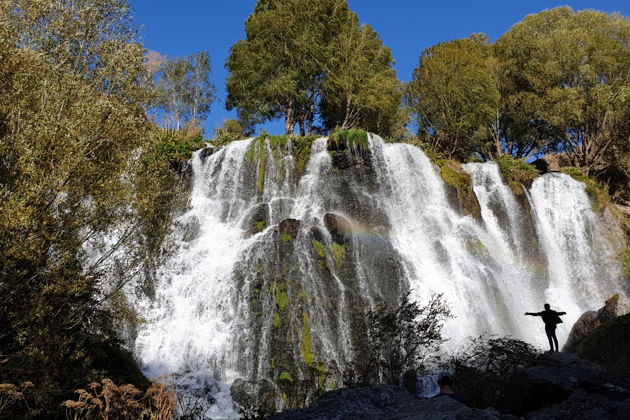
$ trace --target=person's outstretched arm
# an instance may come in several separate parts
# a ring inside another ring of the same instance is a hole
[[[566,312],[558,312],[558,315],[566,315]]]
[[[540,311],[539,313],[534,313],[526,312],[525,315],[536,316],[541,316],[541,315]]]

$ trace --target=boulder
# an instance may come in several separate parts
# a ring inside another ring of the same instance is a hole
[[[597,311],[587,311],[577,320],[573,326],[566,342],[562,349],[563,352],[575,352],[580,344],[595,328],[620,316],[630,312],[630,305],[625,297],[620,294],[616,294],[606,301],[605,305]]]
[[[352,224],[343,216],[331,213],[326,213],[324,217],[324,223],[327,229],[330,233],[334,242],[336,242],[340,244],[344,244],[344,239],[352,233]]]
[[[601,395],[589,393],[582,389],[578,389],[571,394],[568,399],[559,404],[553,404],[527,414],[526,418],[530,419],[543,420],[567,419],[578,420],[605,419],[617,419],[621,420],[630,418],[630,401],[617,401],[609,399]]]
[[[630,375],[630,314],[626,314],[605,323],[596,328],[582,340],[578,346],[576,351],[578,355],[608,368],[611,372]]]
[[[269,418],[274,420],[307,419],[360,419],[365,420],[374,419],[500,419],[500,414],[494,409],[482,410],[470,408],[451,398],[446,396],[429,399],[416,396],[397,386],[389,385],[336,390],[325,394],[305,409],[295,409],[276,414]]]
[[[286,219],[279,223],[279,231],[282,238],[287,238],[286,234],[292,239],[296,238],[298,234],[300,225],[300,221],[295,219]]]
[[[604,385],[611,382],[614,378],[605,369],[598,365],[570,353],[548,353],[541,356],[538,360],[536,366],[518,370],[511,376],[504,391],[504,410],[509,413],[522,414],[537,410],[548,405],[557,404],[565,400],[578,389],[584,389],[594,392],[601,390]]]

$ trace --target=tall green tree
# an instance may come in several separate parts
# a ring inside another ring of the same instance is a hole
[[[329,59],[330,51],[328,47],[343,26],[349,12],[346,0],[323,0],[315,2],[308,0],[259,0],[245,25],[246,39],[236,43],[232,48],[226,65],[230,73],[227,82],[227,109],[237,108],[240,120],[256,123],[281,117],[285,117],[285,132],[290,135],[299,124],[301,133],[313,131],[320,96],[324,65]]]
[[[194,126],[198,126],[200,122],[205,120],[209,114],[211,105],[215,98],[215,88],[210,79],[211,69],[210,59],[207,52],[201,52],[186,57],[169,59],[163,64],[157,85],[157,92],[160,106],[167,114],[165,119],[168,127],[173,119],[174,130],[178,130],[188,121]]]
[[[408,100],[417,123],[420,137],[445,156],[463,159],[475,152],[486,154],[496,141],[493,135],[497,130],[497,115],[500,111],[500,93],[498,87],[498,76],[492,62],[492,47],[485,35],[474,35],[468,38],[438,44],[427,49],[421,55],[418,67],[414,70],[413,78],[408,87]]]
[[[588,174],[596,173],[609,165],[611,160],[628,151],[630,133],[630,21],[621,15],[589,10],[574,12],[570,7],[560,7],[529,16],[513,27],[496,42],[496,54],[506,65],[506,83],[511,84],[511,96],[521,107],[520,112],[522,119],[543,128],[546,136],[557,143],[560,151],[568,153],[575,166],[579,166]]]
[[[360,128],[387,136],[393,133],[399,126],[404,124],[400,113],[403,88],[396,76],[390,49],[384,46],[378,34],[368,25],[359,25],[358,18],[354,13],[349,13],[340,33],[329,44],[330,58],[324,63],[325,75],[322,86],[321,112],[325,127],[329,130],[338,127],[343,129]]]

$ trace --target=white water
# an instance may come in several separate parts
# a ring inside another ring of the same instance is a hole
[[[566,330],[583,311],[601,306],[602,300],[618,290],[617,269],[610,248],[598,231],[598,222],[583,186],[566,175],[550,174],[537,178],[528,195],[532,215],[528,218],[508,187],[501,180],[496,164],[467,164],[482,211],[482,223],[464,215],[449,202],[445,186],[436,168],[418,148],[402,144],[385,144],[379,137],[369,139],[372,162],[378,182],[378,190],[369,190],[358,180],[351,182],[353,196],[360,197],[362,207],[374,206],[387,220],[390,229],[384,235],[372,233],[370,241],[364,242],[358,233],[353,236],[352,258],[357,285],[367,307],[396,285],[374,277],[369,250],[377,237],[391,244],[400,257],[401,277],[418,301],[425,302],[434,292],[443,294],[457,318],[447,323],[445,333],[450,340],[446,348],[453,348],[467,337],[485,334],[511,335],[543,347],[547,345],[540,320],[522,315],[527,311],[540,311],[545,300],[568,313],[559,336],[561,342],[566,338]],[[309,230],[313,226],[322,228],[324,213],[336,213],[352,219],[343,209],[348,191],[336,191],[335,174],[324,138],[316,141],[304,176],[296,183],[289,182],[295,165],[288,151],[276,159],[268,148],[264,196],[256,198],[256,175],[247,169],[245,154],[251,140],[235,142],[202,161],[197,152],[193,159],[194,182],[189,211],[178,219],[178,226],[198,222],[200,229],[197,237],[183,241],[181,232],[174,234],[175,254],[159,269],[155,300],[140,301],[139,312],[147,320],[136,340],[136,353],[150,376],[185,372],[200,384],[212,385],[217,402],[207,414],[215,418],[236,416],[229,394],[229,386],[238,377],[266,378],[270,369],[268,344],[273,333],[273,308],[265,305],[260,320],[254,322],[247,293],[256,278],[254,266],[269,264],[268,257],[274,225],[289,217],[303,221],[295,246],[302,287],[308,295],[313,345],[322,360],[334,360],[341,366],[350,361],[353,353],[349,318],[352,309],[346,301],[348,289],[335,268],[331,273],[332,283],[325,285],[316,272]],[[243,236],[243,222],[257,202],[269,202],[271,226],[249,239]],[[329,267],[336,266],[330,255],[325,256]],[[325,243],[330,244],[330,236],[323,228]],[[299,359],[299,348],[288,349]],[[350,220],[353,225],[360,226],[362,221]]]

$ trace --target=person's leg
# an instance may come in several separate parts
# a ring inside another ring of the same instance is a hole
[[[558,340],[556,334],[555,327],[552,331],[552,337],[553,341],[555,344],[555,352],[557,352],[559,351],[558,344]]]
[[[552,352],[554,351],[553,342],[552,335],[553,337],[553,330],[547,327],[545,327],[545,331],[549,342],[550,347],[550,351]]]

